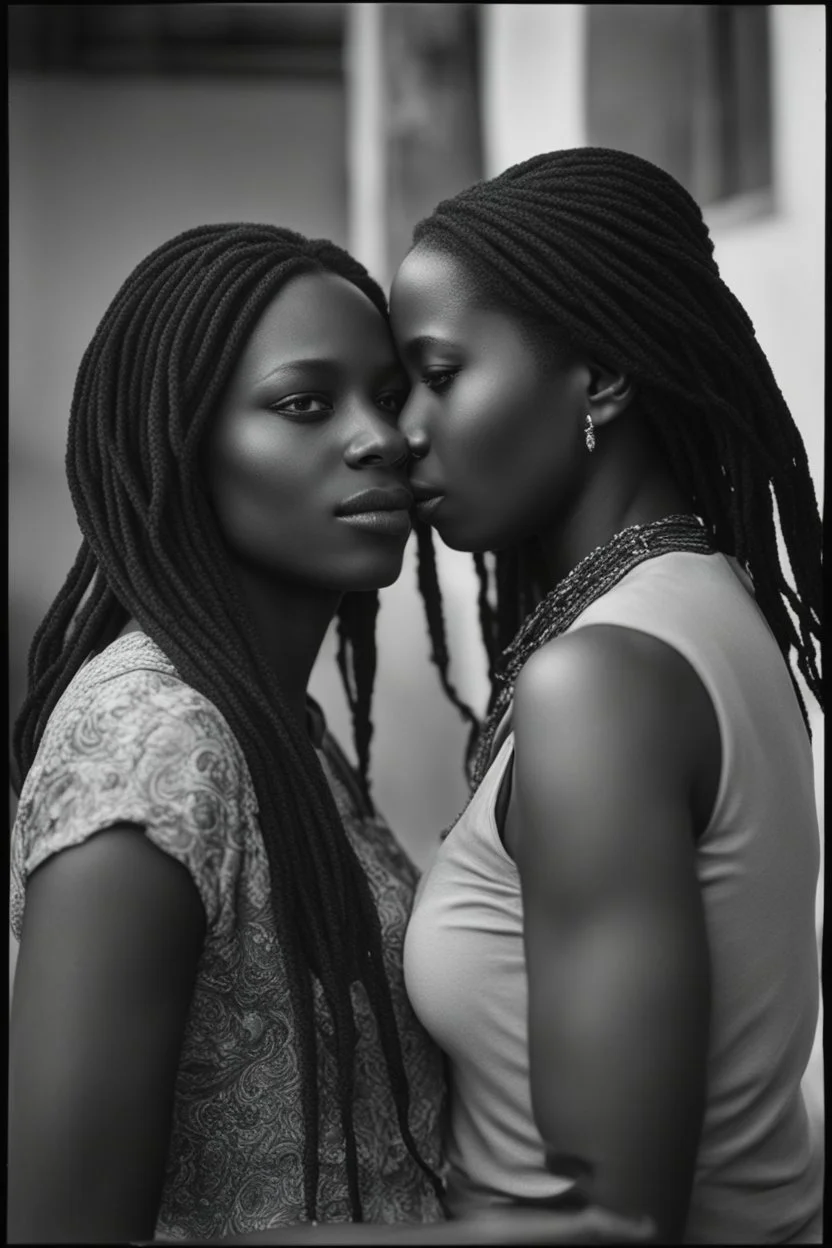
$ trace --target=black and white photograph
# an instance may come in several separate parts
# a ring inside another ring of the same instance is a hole
[[[819,1244],[825,1241],[823,573],[826,229],[826,5],[323,3],[7,5],[9,269],[9,1006],[6,1243],[18,1244],[362,1245]]]

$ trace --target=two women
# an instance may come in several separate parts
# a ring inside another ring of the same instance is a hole
[[[345,1223],[346,1242],[386,1241],[392,1222],[445,1236],[441,1150],[445,1095],[442,1057],[412,1013],[403,987],[402,946],[418,874],[373,807],[367,782],[377,589],[396,579],[411,526],[408,447],[396,423],[408,389],[390,337],[383,294],[362,268],[337,247],[273,227],[234,225],[193,229],[157,249],[128,278],[99,325],[78,373],[68,437],[67,476],[84,540],[75,566],[32,643],[29,696],[16,726],[14,753],[23,782],[12,844],[12,925],[20,944],[11,1018],[9,1236],[12,1242],[287,1240],[294,1225]],[[326,627],[338,616],[339,664],[353,712],[358,770],[349,765],[305,692]],[[598,1211],[559,1222],[560,1235],[644,1238],[627,1221]],[[517,1242],[536,1242],[541,1222],[528,1219],[511,1231]],[[463,1228],[450,1233],[459,1243],[489,1235]]]
[[[439,1059],[401,994],[401,938],[416,879],[368,804],[366,768],[372,653],[358,596],[395,578],[407,532],[403,489],[449,545],[474,552],[494,695],[474,766],[474,796],[422,885],[405,942],[406,983],[416,1012],[450,1058],[449,1207],[454,1219],[521,1207],[601,1206],[654,1219],[661,1239],[807,1241],[817,1238],[821,1178],[798,1089],[818,1011],[813,909],[818,850],[809,747],[790,655],[817,696],[821,537],[804,451],[745,314],[721,282],[699,209],[672,179],[634,157],[588,149],[541,157],[438,206],[392,285],[392,318],[406,379],[386,338],[377,289],[340,252],[255,227],[232,239],[210,226],[159,250],[123,288],[84,360],[76,393],[68,466],[86,547],[32,650],[31,694],[17,742],[25,783],[15,840],[17,926],[27,885],[12,1033],[12,1175],[18,1229],[141,1237],[153,1227],[176,1236],[269,1238],[267,1228],[311,1218],[439,1219]],[[303,696],[314,653],[340,601],[343,669],[355,711],[365,784],[354,784]],[[552,1212],[548,1237],[580,1243],[581,1214]],[[780,571],[771,499],[776,501],[795,585]],[[94,1116],[80,1139],[71,1091],[83,1085]],[[448,691],[440,613],[428,617]],[[432,588],[430,546],[421,527],[422,587]],[[635,1226],[595,1223],[612,1239],[636,1238]],[[401,1233],[451,1236],[459,1222]],[[35,1145],[55,1141],[38,1169]]]

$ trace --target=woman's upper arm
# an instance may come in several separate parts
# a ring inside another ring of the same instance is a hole
[[[689,739],[679,725],[685,707],[675,702],[660,642],[619,629],[603,628],[567,635],[532,657],[517,683],[514,708],[517,863],[522,883],[529,990],[529,1039],[533,1109],[554,1169],[584,1168],[581,1183],[591,1201],[625,1213],[650,1214],[665,1242],[682,1236],[703,1114],[709,1014],[709,964],[702,903],[696,875],[690,793]]]
[[[148,1237],[154,1232],[169,1139],[175,1076],[206,927],[204,907],[188,870],[151,843],[138,828],[122,825],[98,833],[83,843],[50,856],[29,878],[11,1010],[10,1064],[8,1230],[10,1242],[90,1242]]]

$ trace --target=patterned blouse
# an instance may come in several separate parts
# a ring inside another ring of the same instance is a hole
[[[177,1073],[173,1122],[157,1234],[172,1238],[205,1239],[304,1221],[301,1088],[295,1033],[283,961],[270,908],[267,857],[258,822],[255,793],[243,754],[225,719],[208,699],[183,682],[160,648],[142,632],[120,637],[79,671],[50,717],[34,764],[23,786],[12,836],[11,926],[20,938],[27,876],[48,857],[119,821],[142,824],[152,842],[188,868],[203,902],[208,924]],[[442,1058],[413,1014],[404,991],[401,948],[419,874],[382,821],[364,813],[349,765],[320,719],[317,751],[350,841],[367,874],[380,916],[385,958],[410,1086],[410,1128],[421,1155],[436,1170],[441,1164],[444,1087]],[[356,1055],[354,1124],[364,1218],[369,1222],[438,1221],[444,1216],[431,1184],[403,1144],[374,1019],[362,985],[351,989],[359,1036]],[[332,1023],[316,982],[321,1157],[317,1218],[322,1221],[350,1221],[342,1132],[335,1089]]]

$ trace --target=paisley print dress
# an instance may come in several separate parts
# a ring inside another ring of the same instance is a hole
[[[303,1124],[299,1062],[285,970],[269,904],[269,871],[251,779],[241,750],[225,719],[208,699],[184,683],[159,647],[142,632],[121,636],[80,670],[55,708],[22,791],[12,836],[11,926],[20,938],[27,876],[49,856],[119,821],[141,824],[154,844],[188,868],[205,907],[207,929],[177,1075],[173,1122],[157,1234],[172,1238],[206,1239],[303,1221]],[[349,766],[320,718],[316,749],[352,845],[367,874],[380,916],[385,958],[410,1086],[410,1129],[423,1158],[438,1171],[441,1162],[444,1086],[442,1058],[409,1007],[403,981],[401,949],[419,874],[382,821],[364,810]],[[356,1056],[354,1124],[364,1216],[366,1221],[440,1221],[444,1216],[431,1184],[402,1141],[373,1015],[362,986],[352,986],[359,1037]],[[316,1001],[320,1098],[319,1220],[351,1220],[336,1091],[333,1028],[321,995]]]

